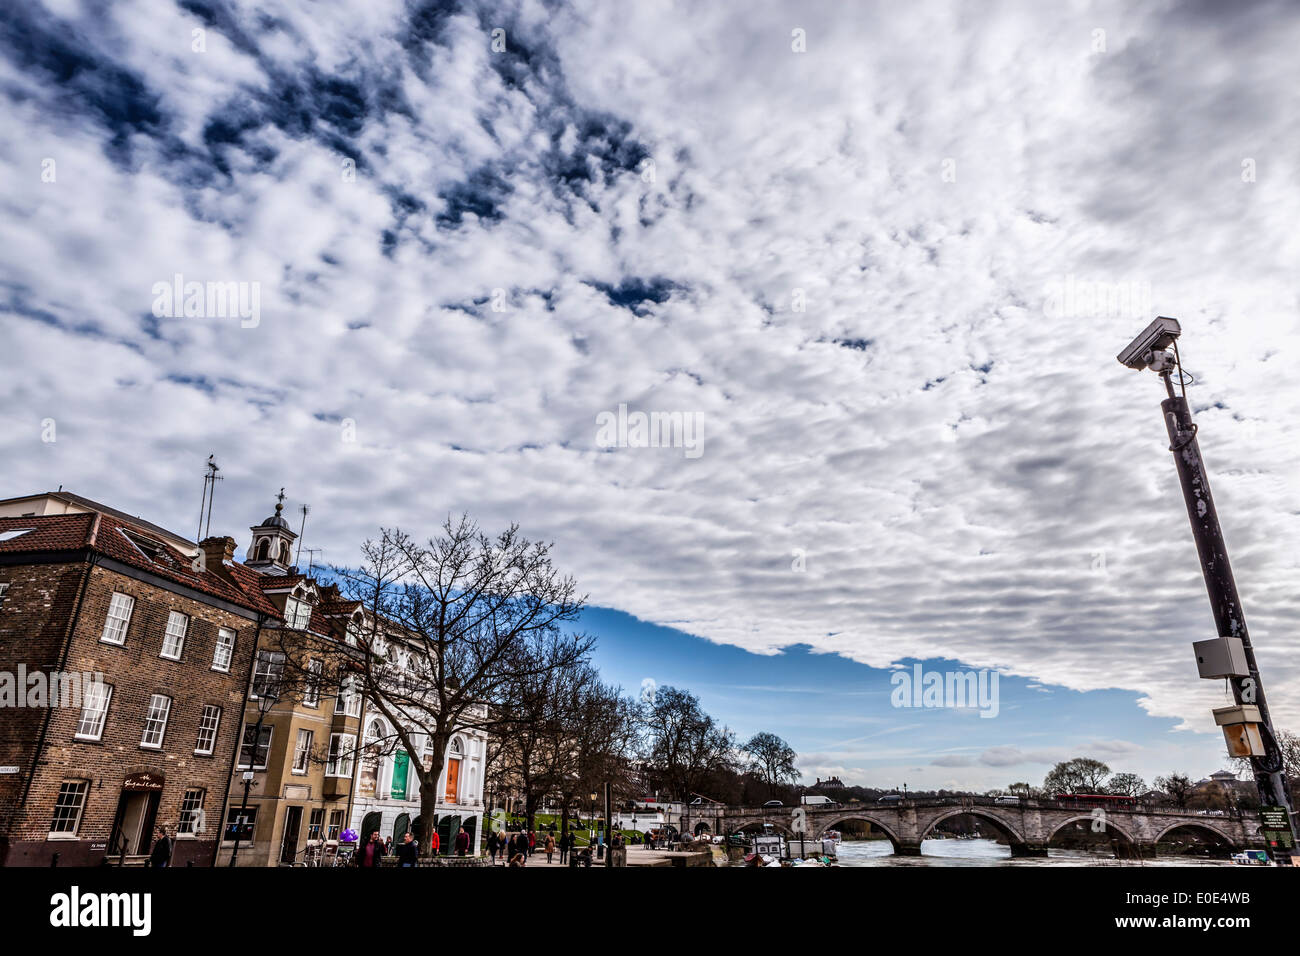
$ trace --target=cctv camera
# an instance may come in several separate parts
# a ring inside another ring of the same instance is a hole
[[[1163,350],[1151,352],[1147,356],[1147,365],[1154,371],[1158,373],[1163,373],[1167,371],[1172,371],[1176,368],[1177,364],[1175,356],[1172,352]]]
[[[1158,317],[1117,356],[1118,361],[1130,368],[1140,370],[1158,365],[1157,372],[1172,366],[1156,356],[1162,353],[1179,337],[1181,330],[1178,320],[1167,317]]]

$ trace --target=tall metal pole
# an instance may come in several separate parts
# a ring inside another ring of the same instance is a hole
[[[1250,676],[1229,679],[1235,703],[1258,706],[1264,733],[1265,756],[1249,758],[1261,800],[1264,804],[1286,808],[1293,840],[1299,835],[1285,775],[1282,755],[1278,744],[1211,492],[1193,421],[1186,400],[1173,391],[1170,368],[1161,372],[1169,397],[1161,404],[1217,630],[1220,637],[1234,637],[1241,640]],[[1276,848],[1275,855],[1280,863],[1289,863],[1291,856],[1285,848]]]
[[[612,784],[607,780],[604,784],[605,837],[605,846],[604,865],[612,868],[612,817],[611,813],[612,791]]]
[[[239,815],[239,827],[236,831],[236,837],[229,866],[233,868],[236,866],[237,857],[240,847],[242,832],[248,806],[249,793],[252,782],[258,747],[260,742],[260,734],[263,724],[264,714],[259,712],[258,720],[255,726],[249,768],[244,778],[244,787],[243,800]],[[250,838],[250,843],[255,841]]]

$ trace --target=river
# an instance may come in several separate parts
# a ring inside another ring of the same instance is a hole
[[[1233,866],[1230,861],[1168,855],[1142,860],[1118,860],[1107,854],[1073,850],[1051,849],[1048,857],[1011,858],[1009,848],[992,840],[981,839],[961,840],[923,840],[921,856],[895,856],[888,840],[843,841],[838,848],[838,865],[854,867],[907,866],[1125,866]]]

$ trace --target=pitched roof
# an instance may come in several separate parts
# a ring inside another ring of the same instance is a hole
[[[137,527],[146,532],[189,543],[188,537],[173,532],[138,516],[134,516],[92,499],[62,489],[55,491],[4,499],[0,503],[50,498],[85,509],[89,512],[98,512]]]
[[[233,581],[210,569],[194,571],[191,558],[151,534],[149,526],[137,525],[103,512],[0,518],[0,555],[45,552],[75,552],[88,549],[122,563],[227,602],[278,617],[279,613],[262,592],[259,582],[261,575],[237,562],[225,565]],[[25,532],[10,536],[6,532]]]

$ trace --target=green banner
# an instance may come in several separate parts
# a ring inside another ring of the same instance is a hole
[[[409,756],[405,751],[400,750],[395,754],[391,788],[391,796],[395,799],[406,799],[409,762]]]

